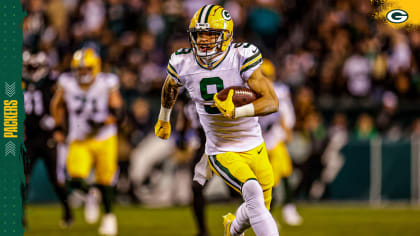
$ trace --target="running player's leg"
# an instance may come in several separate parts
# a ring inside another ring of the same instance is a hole
[[[244,182],[249,179],[256,179],[255,175],[249,167],[248,164],[249,161],[239,155],[239,153],[228,152],[220,154],[208,156],[208,162],[213,172],[222,178],[226,184],[236,191],[241,193],[241,189]],[[224,222],[225,229],[224,236],[234,235],[232,236],[240,235],[247,229],[251,226],[249,220],[249,216],[247,208],[247,204],[245,201],[238,209],[235,217],[229,213],[223,217],[225,218]]]
[[[198,236],[204,236],[208,235],[208,231],[206,226],[204,213],[205,207],[205,199],[203,193],[204,186],[203,186],[197,182],[192,181],[192,186],[193,200],[192,205],[195,218],[199,231]],[[201,129],[196,129],[200,139],[200,148],[196,152],[191,164],[190,168],[191,176],[194,176],[194,171],[196,164],[200,161],[205,149],[205,135],[204,130],[200,128]]]
[[[280,183],[284,184],[284,182],[282,182],[284,176],[288,176],[290,175],[292,170],[291,161],[289,156],[285,145],[283,142],[279,142],[275,147],[270,150],[268,150],[268,156],[272,167],[274,178],[274,187],[278,187]]]
[[[296,226],[302,224],[303,220],[297,211],[296,207],[294,203],[294,192],[292,188],[289,183],[289,177],[291,176],[293,169],[292,161],[288,152],[286,145],[283,143],[279,143],[277,153],[278,157],[277,164],[280,168],[281,178],[281,184],[284,190],[285,198],[284,196],[283,207],[282,212],[284,221],[289,225]]]
[[[285,191],[285,196],[284,205],[289,204],[287,203],[292,203],[293,199],[293,193],[288,181],[288,177],[292,174],[293,168],[292,162],[286,146],[283,142],[280,142],[276,147],[273,154],[275,155],[275,160],[271,159],[270,155],[270,160],[273,166],[273,173],[274,171],[274,165],[278,167],[278,171],[281,178],[281,181]],[[280,183],[275,181],[275,186],[276,186]],[[271,155],[271,153],[268,154]]]
[[[69,175],[70,179],[68,183],[70,187],[74,189],[78,189],[84,192],[84,193],[88,193],[89,187],[85,180],[89,175],[91,169],[92,161],[93,163],[92,157],[93,158],[90,152],[88,142],[89,144],[89,140],[85,141],[75,141],[71,142],[69,146],[69,150],[66,163],[67,171]]]
[[[281,166],[283,166],[282,171],[282,176],[281,180],[282,186],[284,190],[285,197],[284,198],[283,205],[293,204],[294,198],[294,194],[289,182],[289,178],[292,172],[292,163],[290,158],[288,154],[286,154],[288,155],[281,158],[284,159],[280,162],[282,162]]]
[[[117,178],[118,163],[117,154],[117,136],[115,135],[103,141],[95,141],[95,159],[96,167],[95,165],[96,181],[97,185],[101,192],[104,206],[104,210],[105,214],[112,212],[112,203],[114,195],[114,188],[115,182]]]
[[[22,224],[24,227],[27,226],[27,218],[25,212],[27,199],[28,199],[29,192],[30,178],[34,164],[35,163],[37,159],[38,153],[36,146],[37,145],[30,142],[25,142],[26,150],[26,152],[24,156],[24,168],[25,180],[26,184],[22,187],[23,194],[22,201],[22,206],[23,213]]]
[[[250,224],[257,236],[277,236],[279,235],[276,223],[273,218],[270,212],[267,208],[264,200],[264,196],[263,191],[260,185],[256,179],[252,179],[243,184],[242,191],[242,195],[245,201]]]
[[[234,219],[229,228],[230,233],[225,235],[241,235],[248,225],[251,225],[256,235],[278,235],[277,227],[275,222],[267,208],[264,198],[263,188],[260,186],[259,181],[250,166],[251,166],[255,160],[265,156],[267,163],[268,159],[265,149],[265,145],[263,145],[244,153],[234,153],[230,152],[219,154],[215,156],[209,156],[209,162],[211,167],[215,173],[222,177],[227,184],[237,191],[242,193],[242,196],[245,201],[245,208],[242,204],[238,210],[240,217],[239,219]],[[267,187],[270,183],[272,188],[272,176],[271,167],[269,164],[271,177],[268,175],[263,181],[267,182]],[[269,192],[271,193],[271,188]]]
[[[276,145],[273,149],[269,150],[267,150],[268,154],[269,160],[271,164],[273,172],[274,182],[273,188],[276,188],[279,184],[281,181],[282,178],[280,158],[278,151],[278,145]],[[273,208],[273,201],[274,203],[276,199],[273,198],[275,197],[274,195],[270,205],[270,210],[274,209]]]
[[[96,167],[95,165],[96,181],[97,185],[102,194],[102,200],[105,214],[103,215],[99,229],[99,233],[103,235],[116,235],[118,230],[117,229],[117,221],[116,217],[113,213],[112,208],[112,204],[114,200],[115,188],[114,189],[118,175],[117,135],[114,135],[103,141],[94,141],[94,145],[92,145],[95,151]]]
[[[64,227],[68,227],[72,222],[73,218],[70,207],[68,201],[68,192],[64,184],[60,184],[58,181],[57,168],[57,151],[56,146],[52,147],[44,147],[44,160],[47,168],[47,172],[50,180],[58,197],[63,208],[63,219],[62,223]]]
[[[270,212],[270,206],[272,198],[272,190],[274,182],[274,179],[271,165],[269,161],[266,148],[264,143],[253,150],[246,152],[250,155],[254,156],[253,162],[251,166],[257,178],[260,190],[257,191],[257,187],[255,182],[248,182],[244,184],[242,190],[244,197],[249,197],[252,199],[248,202],[256,201],[253,205],[257,205],[255,211],[250,211],[248,206],[248,212],[250,219],[250,223],[260,230],[260,235],[278,235],[278,231],[277,226]],[[249,196],[245,196],[246,192]],[[253,227],[255,232],[254,226]]]
[[[204,236],[208,235],[208,232],[205,219],[205,213],[204,215],[205,209],[205,199],[203,195],[203,189],[204,187],[197,182],[193,181],[192,184],[193,200],[192,204],[194,215],[195,220],[199,231],[197,235],[200,236]]]
[[[57,179],[60,185],[64,185],[66,184],[67,176],[66,167],[66,163],[68,152],[68,144],[66,143],[57,143],[56,150],[57,148],[57,171],[56,169],[57,175]]]

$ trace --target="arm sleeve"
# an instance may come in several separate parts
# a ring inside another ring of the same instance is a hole
[[[263,59],[262,60],[262,55],[260,51],[255,45],[247,43],[246,43],[241,46],[238,49],[239,52],[241,65],[240,70],[240,74],[242,78],[246,81],[247,81],[252,74],[262,63]]]

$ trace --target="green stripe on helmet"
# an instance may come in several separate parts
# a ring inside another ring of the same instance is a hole
[[[212,9],[215,5],[211,5],[208,10],[205,17],[204,23],[208,23],[208,18],[210,13]]]
[[[209,8],[210,7],[213,5],[206,5],[200,13],[199,17],[198,21],[199,19],[199,23],[205,23],[204,20]]]

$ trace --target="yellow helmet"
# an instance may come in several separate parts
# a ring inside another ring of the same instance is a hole
[[[274,81],[276,77],[276,72],[274,64],[268,59],[264,58],[263,62],[260,67],[261,67],[262,73],[272,81]]]
[[[232,40],[233,34],[233,21],[228,11],[225,10],[222,6],[209,4],[202,7],[195,13],[191,20],[189,27],[189,36],[190,42],[195,54],[200,57],[208,58],[214,56],[227,50]],[[197,32],[207,32],[214,33],[218,34],[215,47],[209,52],[201,52],[197,45]]]
[[[73,55],[71,63],[71,67],[73,70],[77,70],[81,68],[90,68],[91,72],[91,77],[96,77],[96,76],[101,70],[101,61],[100,57],[96,54],[95,50],[91,48],[85,48],[83,49],[77,50]],[[80,78],[79,82],[84,83],[88,83],[90,82],[92,78],[90,78],[86,76],[87,77]]]

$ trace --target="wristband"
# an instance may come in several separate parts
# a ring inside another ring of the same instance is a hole
[[[170,116],[172,109],[164,108],[162,105],[160,111],[159,116],[158,118],[163,121],[165,122],[169,122],[170,120]]]
[[[246,117],[256,116],[255,115],[254,107],[253,103],[251,103],[235,108],[235,118]]]

